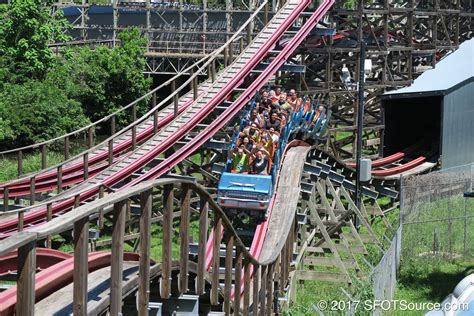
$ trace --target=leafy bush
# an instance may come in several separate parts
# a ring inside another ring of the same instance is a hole
[[[84,114],[79,102],[68,98],[64,92],[49,81],[30,80],[22,84],[5,84],[3,89],[0,93],[0,117],[8,119],[2,119],[0,122],[8,127],[0,134],[0,142],[10,141],[17,145],[24,145],[33,142],[38,142],[50,139],[84,126],[88,124],[89,120]]]
[[[81,103],[87,116],[93,121],[97,120],[130,103],[147,92],[151,84],[151,79],[145,78],[142,72],[145,67],[145,59],[144,55],[146,43],[146,39],[141,36],[138,29],[134,28],[123,31],[119,35],[121,42],[120,46],[113,48],[109,48],[102,46],[92,50],[88,48],[82,48],[71,50],[64,54],[62,59],[48,75],[48,79],[67,92],[69,97]],[[117,121],[118,125],[123,126],[128,123],[128,114],[124,113]],[[141,102],[138,109],[138,115],[146,111],[146,102]]]
[[[48,1],[36,0],[12,0],[9,5],[0,7],[0,59],[7,59],[9,62],[0,66],[10,69],[10,73],[14,74],[9,81],[14,82],[22,81],[26,79],[41,79],[54,62],[55,58],[53,51],[48,46],[48,44],[57,41],[66,41],[71,38],[64,33],[69,25],[67,21],[62,18],[62,11],[58,11],[54,13],[50,12],[46,7]],[[4,71],[0,71],[0,79],[4,79],[1,75]]]

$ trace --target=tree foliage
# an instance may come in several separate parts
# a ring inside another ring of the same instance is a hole
[[[12,0],[9,5],[0,7],[0,58],[9,60],[8,69],[13,70],[15,75],[13,79],[19,80],[27,78],[41,79],[54,62],[55,57],[53,51],[48,48],[48,44],[58,41],[66,41],[71,38],[64,33],[68,26],[68,22],[62,18],[62,10],[55,13],[50,13],[46,6],[49,2],[42,0]]]
[[[0,136],[0,140],[5,141],[13,141],[18,145],[24,145],[33,142],[38,142],[50,139],[79,128],[88,124],[89,120],[83,113],[80,103],[74,100],[68,98],[64,92],[49,81],[30,80],[22,84],[5,84],[3,89],[0,93],[0,124],[4,124],[6,128]]]
[[[145,60],[144,55],[146,43],[146,39],[141,36],[138,29],[134,28],[123,31],[119,35],[121,45],[115,48],[99,47],[94,50],[87,48],[80,48],[64,54],[65,58],[48,74],[48,78],[52,80],[58,86],[64,89],[70,97],[77,100],[82,104],[86,114],[93,121],[97,120],[130,103],[147,92],[151,84],[151,79],[144,77]],[[143,113],[146,109],[145,102],[139,105],[138,114]],[[119,118],[119,124],[124,125],[126,120]]]
[[[65,33],[70,26],[62,17],[61,11],[52,14],[48,8],[49,0],[12,0],[10,4],[0,6],[0,147],[9,148],[50,139],[84,126],[128,104],[148,91],[151,80],[144,77],[145,59],[144,55],[146,40],[137,29],[125,30],[119,34],[120,45],[114,48],[100,47],[93,49],[86,47],[62,50],[59,57],[47,46],[53,42],[63,42],[70,39]],[[116,122],[122,126],[128,123],[129,112]],[[145,101],[138,107],[138,116],[146,110]]]

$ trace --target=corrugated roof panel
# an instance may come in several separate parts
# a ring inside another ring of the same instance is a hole
[[[445,91],[469,79],[474,77],[474,38],[461,44],[458,50],[450,54],[436,64],[436,68],[428,70],[418,77],[411,86],[385,93],[384,97],[389,98],[393,97],[397,98],[397,95],[405,94],[424,94],[432,92],[432,93]]]

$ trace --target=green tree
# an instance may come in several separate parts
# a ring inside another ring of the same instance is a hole
[[[108,48],[104,46],[98,47],[94,50],[87,48],[81,48],[64,52],[63,59],[48,75],[48,79],[66,92],[69,97],[81,103],[87,116],[93,121],[97,120],[128,104],[144,94],[149,90],[152,80],[142,75],[145,68],[145,54],[146,39],[141,36],[138,29],[132,28],[119,33],[120,45],[114,48]],[[147,111],[146,102],[142,102],[137,109],[139,115]],[[128,123],[125,112],[117,121],[122,126]]]
[[[55,60],[54,52],[47,45],[53,42],[70,40],[70,37],[65,34],[65,30],[69,27],[69,23],[62,17],[62,11],[52,12],[46,7],[51,1],[37,0],[12,0],[9,5],[0,7],[0,59],[6,59],[10,61],[6,66],[14,76],[9,78],[11,82],[21,82],[32,78],[37,79],[42,79]]]
[[[88,124],[89,120],[84,114],[80,104],[77,101],[69,99],[64,92],[49,81],[31,80],[21,84],[5,84],[3,89],[0,93],[0,130],[2,130],[0,137],[4,146],[7,144],[17,146],[47,140],[72,131]],[[7,129],[2,129],[3,125]]]

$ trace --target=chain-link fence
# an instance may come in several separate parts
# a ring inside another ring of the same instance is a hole
[[[419,176],[404,177],[401,182],[400,199],[400,218],[403,229],[402,252],[402,258],[430,257],[454,259],[474,255],[474,198],[463,197],[465,192],[471,192],[473,188],[474,172],[474,164],[453,168]]]

